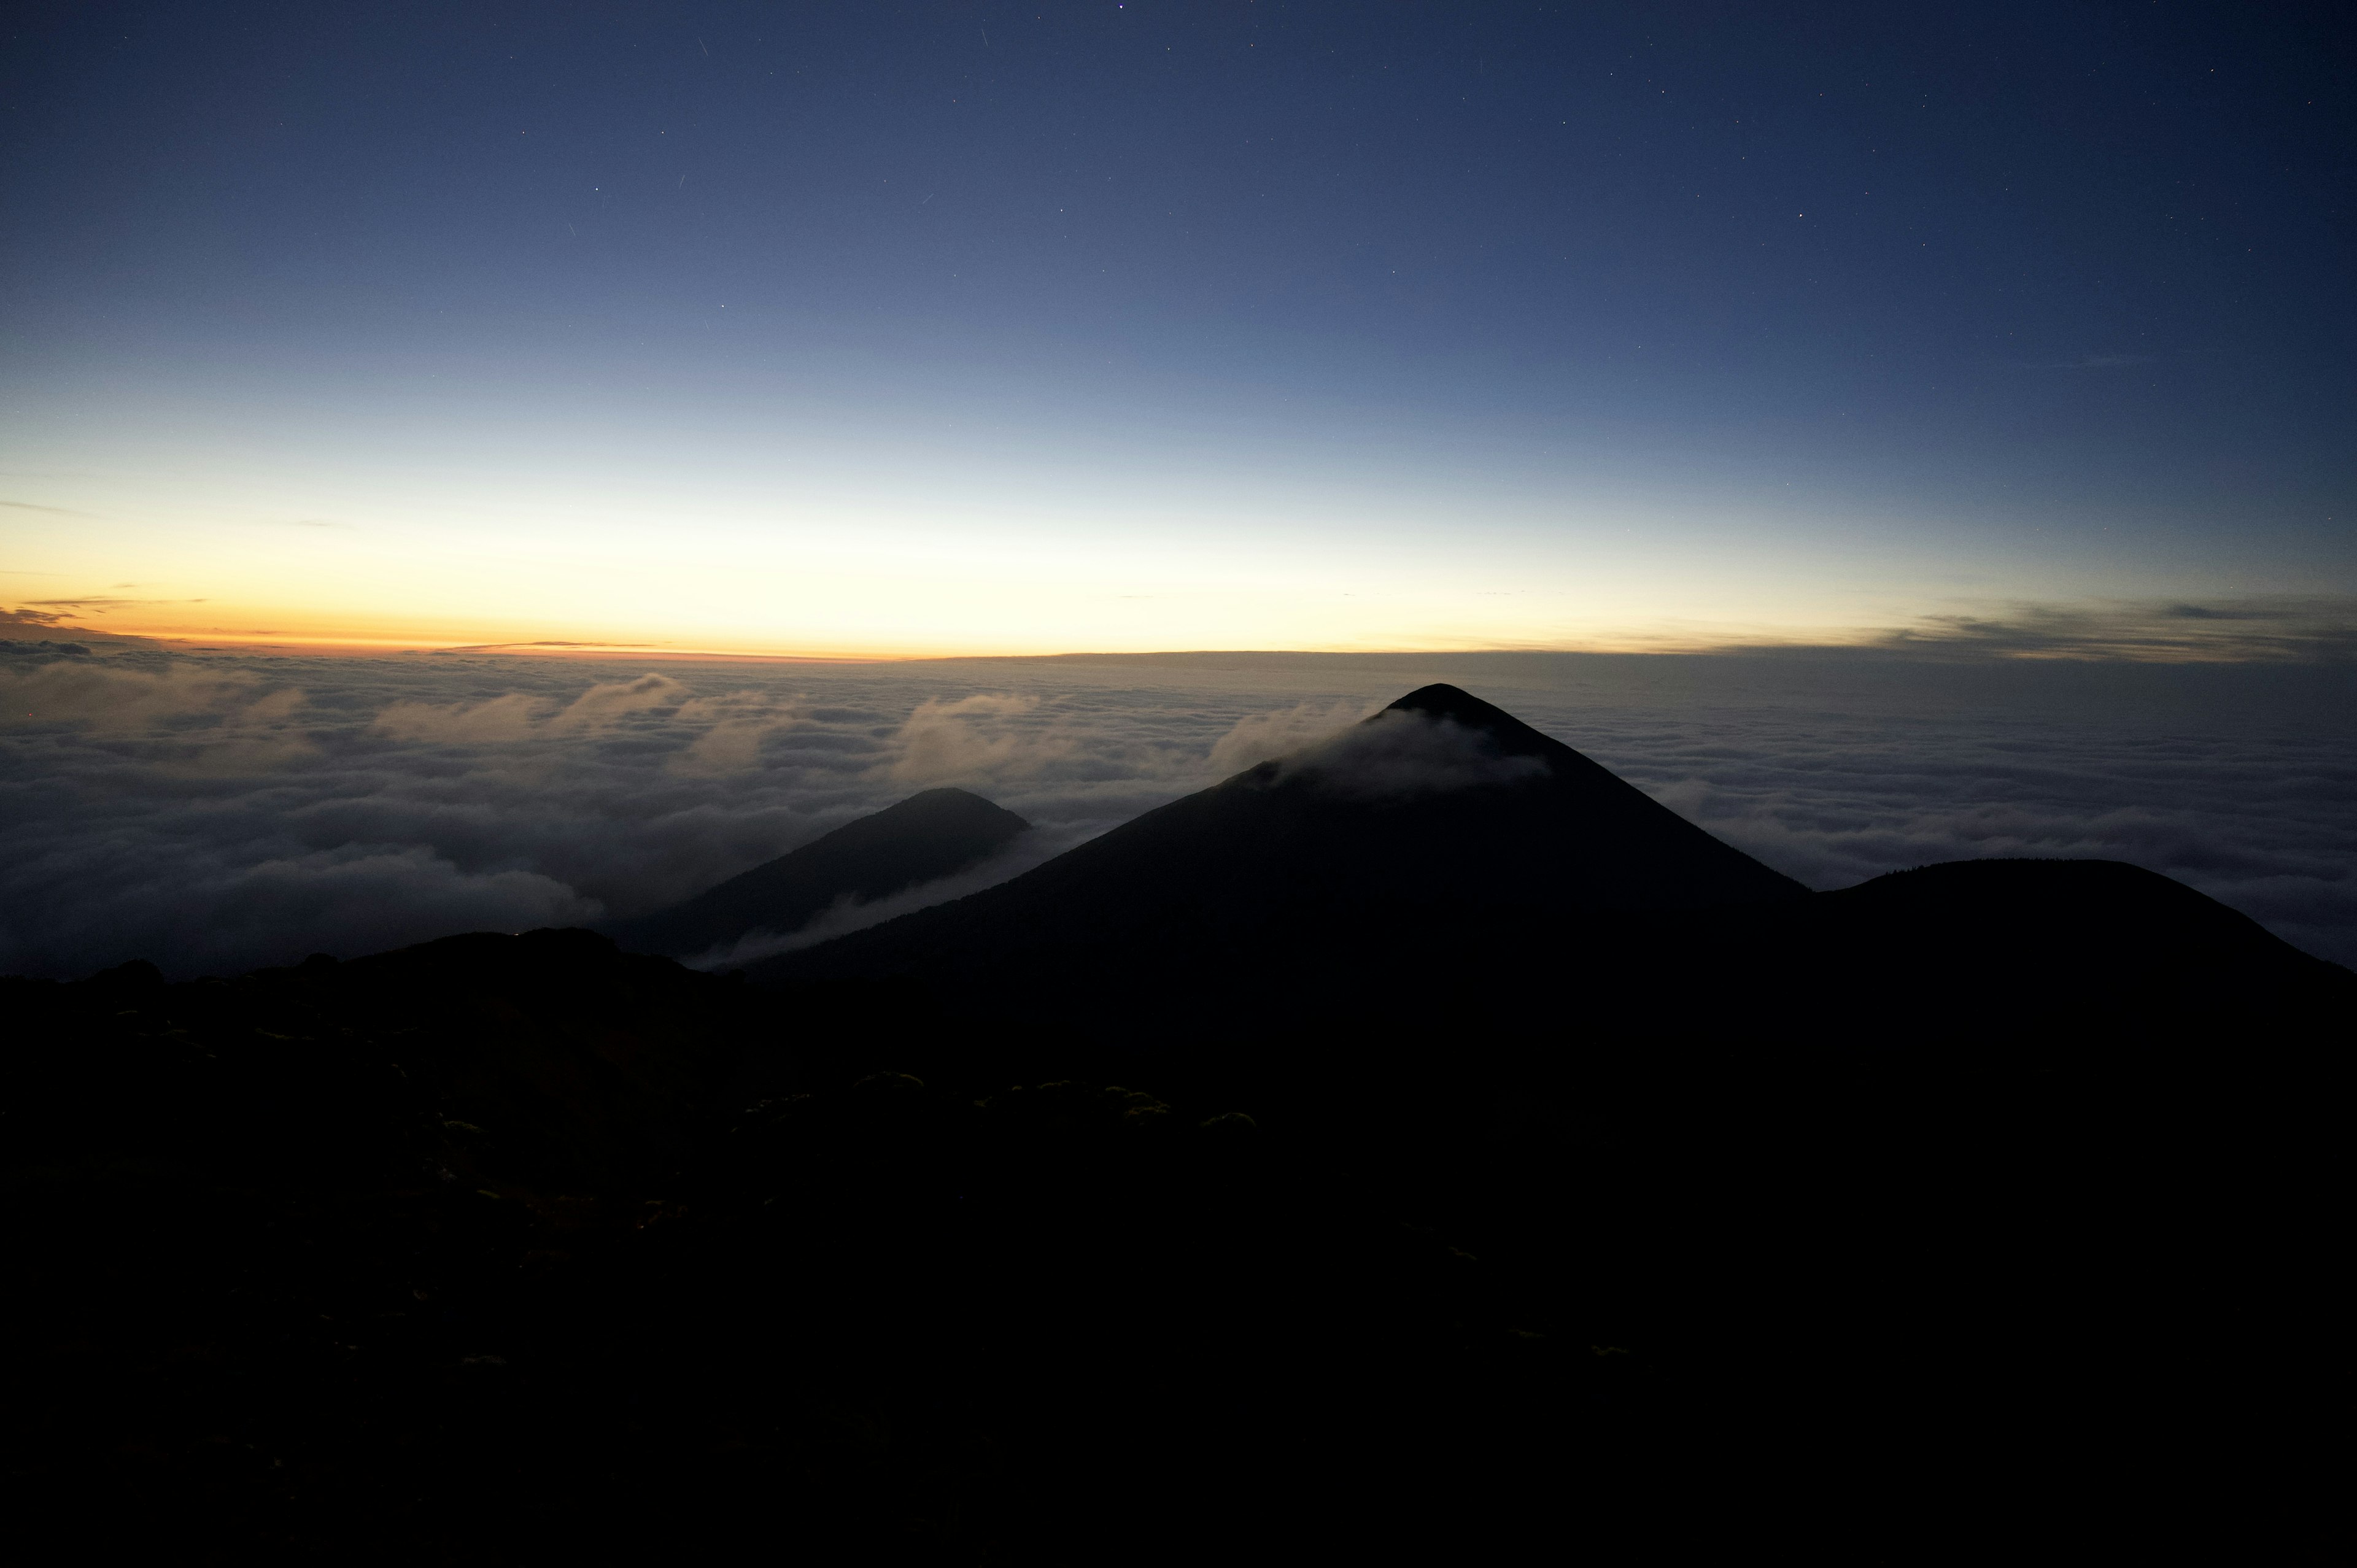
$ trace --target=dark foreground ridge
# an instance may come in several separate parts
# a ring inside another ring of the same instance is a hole
[[[31,1539],[170,1541],[175,1560],[522,1563],[769,1552],[828,1563],[1012,1563],[1296,1559],[1681,1561],[1783,1551],[1835,1562],[2101,1552],[2139,1541],[2266,1557],[2272,1511],[2241,1504],[2246,1475],[2294,1491],[2326,1461],[2281,1410],[2338,1342],[2321,1235],[2356,979],[2167,878],[2105,862],[1963,862],[1811,897],[1490,706],[1443,686],[1308,752],[1255,768],[988,892],[799,954],[748,984],[568,930],[457,937],[393,953],[172,985],[137,963],[71,985],[7,981],[5,1193],[15,1249],[5,1455]]]
[[[935,788],[856,821],[671,908],[602,928],[627,950],[689,959],[759,931],[793,933],[842,900],[874,901],[967,870],[1005,849],[1030,826],[1024,819],[963,789]]]

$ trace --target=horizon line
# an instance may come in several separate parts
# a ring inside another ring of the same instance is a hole
[[[81,642],[172,651],[273,652],[353,656],[490,655],[536,658],[879,665],[943,660],[1318,657],[1444,658],[1469,655],[1713,657],[1874,657],[1979,661],[2346,664],[2357,660],[2357,596],[2248,596],[2206,606],[2168,601],[2015,602],[1970,613],[1918,613],[1896,625],[1776,628],[1759,627],[1678,628],[1542,641],[1415,639],[1387,644],[1015,650],[734,647],[587,637],[486,640],[436,637],[302,633],[276,628],[126,631],[70,624],[65,616],[35,608],[0,609],[0,640]]]

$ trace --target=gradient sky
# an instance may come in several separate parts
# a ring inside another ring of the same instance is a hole
[[[2356,595],[2349,53],[2328,12],[2165,5],[1792,7],[1204,4],[526,5],[38,5],[6,42],[0,601],[124,632],[430,644],[551,640],[867,654],[1202,648],[1641,647],[1845,636],[2023,606],[2238,605]]]

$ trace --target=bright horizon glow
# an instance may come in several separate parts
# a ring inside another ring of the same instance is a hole
[[[1909,628],[2142,606],[2218,637],[2270,598],[2357,598],[2337,233],[2311,193],[2330,172],[2308,97],[2262,84],[2320,66],[2272,33],[2127,46],[2110,23],[2036,16],[2037,57],[2001,51],[2016,112],[1990,118],[1980,12],[1832,33],[1796,52],[1792,23],[1736,15],[1660,39],[1641,16],[1327,6],[1010,15],[998,48],[952,28],[716,2],[687,29],[675,15],[269,18],[267,53],[211,13],[61,21],[27,56],[20,118],[41,146],[11,189],[20,239],[0,264],[0,603],[140,636],[350,648],[565,643],[781,656],[882,658],[1181,650],[1679,650],[1870,641]],[[2181,48],[2218,102],[2160,91]]]
[[[1295,408],[1283,419],[1239,421],[1196,387],[999,403],[952,366],[920,403],[840,368],[745,380],[718,395],[672,386],[620,398],[484,379],[420,407],[414,382],[312,379],[300,396],[241,382],[221,363],[124,386],[113,372],[59,365],[0,446],[5,598],[105,630],[166,639],[362,648],[564,643],[648,651],[866,659],[1225,649],[1438,651],[1487,648],[1687,652],[1733,645],[1855,643],[1933,617],[1991,614],[2003,605],[2317,592],[2296,556],[2266,558],[2266,537],[2194,549],[2151,524],[2108,544],[2102,522],[2052,531],[2016,511],[1876,494],[1869,474],[1739,452],[1590,420],[1474,419],[1429,409]]]

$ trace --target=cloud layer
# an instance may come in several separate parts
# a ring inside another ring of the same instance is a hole
[[[2147,865],[2242,908],[2314,952],[2357,961],[2357,680],[2346,667],[2178,667],[1859,657],[1248,656],[952,661],[864,666],[665,663],[477,655],[362,658],[170,654],[130,646],[76,651],[19,640],[0,661],[0,971],[71,975],[141,955],[178,974],[229,972],[321,950],[349,955],[466,929],[516,929],[666,905],[924,787],[972,788],[1039,824],[1016,857],[921,897],[966,891],[1266,757],[1296,753],[1432,679],[1462,684],[1581,749],[1704,826],[1816,887],[1840,886],[1899,866],[1982,854],[2101,855]],[[829,931],[898,913],[906,899],[827,915]],[[1332,746],[1384,741],[1365,729]]]
[[[1337,797],[1362,800],[1400,799],[1532,779],[1547,772],[1547,765],[1537,757],[1500,755],[1487,736],[1449,720],[1401,710],[1385,710],[1287,756],[1280,773]]]

